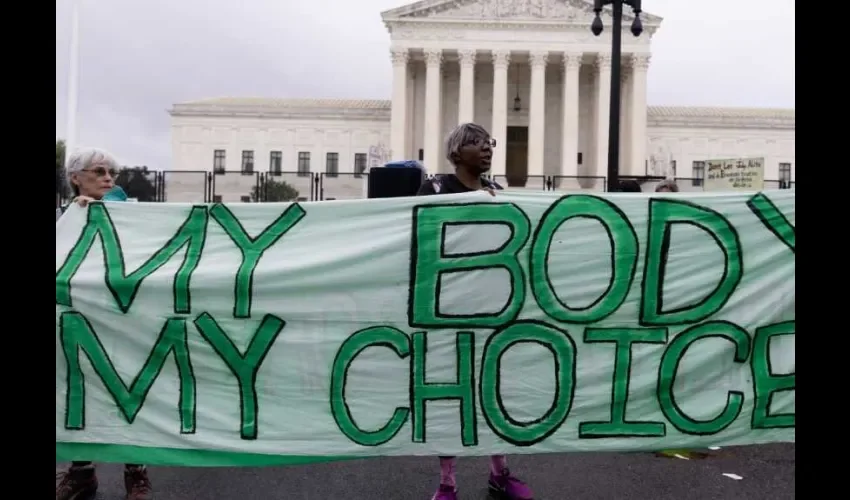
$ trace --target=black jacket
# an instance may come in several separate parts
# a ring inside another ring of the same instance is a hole
[[[439,174],[430,179],[426,180],[420,187],[416,196],[434,195],[439,194],[455,194],[475,191],[466,186],[459,180],[455,174]],[[481,177],[481,182],[484,187],[496,190],[504,189],[497,183],[485,177]]]

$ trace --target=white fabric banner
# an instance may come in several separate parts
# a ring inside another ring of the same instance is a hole
[[[71,207],[56,224],[56,458],[198,465],[281,463],[376,455],[485,455],[495,453],[649,450],[795,441],[795,191],[752,193],[548,195],[510,192],[334,202],[214,205],[93,203],[87,208]]]

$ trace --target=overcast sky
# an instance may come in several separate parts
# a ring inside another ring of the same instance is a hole
[[[390,99],[389,37],[379,15],[381,11],[411,3],[404,0],[81,0],[78,144],[107,148],[125,164],[170,169],[169,107],[176,102],[223,96]],[[643,9],[665,18],[653,41],[653,56],[649,72],[649,105],[795,107],[795,0],[644,0]],[[65,136],[71,0],[56,0],[56,137]]]

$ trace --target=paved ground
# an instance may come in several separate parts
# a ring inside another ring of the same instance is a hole
[[[660,457],[650,454],[577,454],[518,456],[510,459],[511,467],[533,486],[539,500],[789,500],[795,499],[795,447],[792,443],[749,447],[727,448],[708,452],[710,457],[688,459]],[[170,468],[151,467],[150,471],[158,500],[429,500],[438,480],[435,458],[393,458],[364,460],[298,467],[234,469]],[[460,460],[458,476],[462,500],[487,500],[486,477],[488,458],[468,458]],[[96,500],[123,500],[122,466],[109,464],[99,466],[100,490]],[[726,477],[725,473],[737,475],[740,479]]]

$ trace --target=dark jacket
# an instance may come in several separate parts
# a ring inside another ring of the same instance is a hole
[[[420,187],[417,193],[417,196],[433,195],[438,194],[455,194],[475,191],[466,186],[459,180],[455,174],[439,174],[430,179],[427,179]],[[497,183],[487,178],[482,177],[481,182],[484,187],[496,190],[504,189]]]

